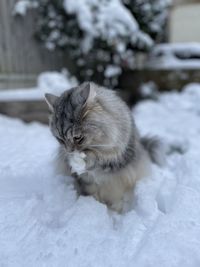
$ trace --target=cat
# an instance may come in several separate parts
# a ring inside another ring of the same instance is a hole
[[[151,172],[151,161],[160,164],[162,160],[162,156],[159,150],[160,144],[156,138],[140,137],[131,112],[126,104],[114,91],[98,86],[90,81],[66,91],[60,97],[50,94],[45,94],[46,101],[51,112],[50,119],[50,128],[52,133],[60,144],[57,159],[57,169],[61,174],[73,176],[79,189],[79,193],[85,195],[92,195],[99,201],[106,204],[110,208],[118,212],[122,212],[124,208],[125,195],[130,195],[136,182],[143,177],[148,176]]]

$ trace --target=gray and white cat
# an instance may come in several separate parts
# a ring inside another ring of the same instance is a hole
[[[79,86],[66,91],[59,97],[49,94],[44,95],[52,113],[50,117],[50,127],[53,134],[60,144],[57,160],[58,171],[64,174],[73,176],[80,189],[80,193],[93,196],[101,202],[107,204],[110,208],[120,212],[123,210],[124,200],[125,196],[132,192],[136,181],[150,174],[151,168],[151,160],[159,164],[161,160],[161,156],[159,153],[159,144],[156,139],[144,137],[140,138],[139,134],[130,111],[126,104],[117,96],[115,92],[98,86],[92,83],[84,83]]]

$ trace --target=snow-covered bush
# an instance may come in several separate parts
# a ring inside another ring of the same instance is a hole
[[[147,51],[152,47],[154,43],[163,38],[163,28],[165,24],[167,16],[167,11],[169,4],[169,0],[73,0],[32,0],[38,2],[38,14],[37,31],[36,35],[45,45],[49,50],[60,49],[66,50],[77,68],[76,75],[80,81],[87,80],[93,80],[107,86],[117,86],[117,78],[124,69],[133,69],[135,65],[134,60],[136,51]]]
[[[21,0],[17,2],[15,6],[13,11],[13,15],[18,15],[25,16],[28,10],[30,9],[37,8],[38,6],[38,2],[39,1]]]

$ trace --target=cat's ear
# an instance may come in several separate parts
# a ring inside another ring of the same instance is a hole
[[[92,84],[88,82],[88,83],[85,84],[81,91],[81,94],[84,100],[84,104],[89,104],[94,102],[97,94],[93,85],[90,85]]]
[[[93,103],[95,100],[97,95],[94,85],[91,85],[89,82],[89,94],[86,102],[89,103]]]
[[[45,95],[45,99],[48,105],[50,110],[53,112],[56,100],[58,99],[58,97],[52,94],[46,93]]]

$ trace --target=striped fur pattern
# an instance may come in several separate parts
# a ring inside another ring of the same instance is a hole
[[[83,194],[94,196],[96,199],[106,204],[111,208],[120,212],[123,210],[124,196],[132,191],[136,181],[150,173],[150,153],[145,150],[146,146],[144,145],[146,138],[142,143],[130,111],[126,104],[112,91],[98,86],[92,83],[84,83],[79,86],[65,92],[59,97],[50,94],[46,94],[46,99],[52,113],[50,117],[50,127],[53,134],[60,144],[57,160],[57,171],[74,176],[76,182],[79,186],[79,191]],[[69,161],[70,154],[74,151],[79,151],[85,153],[86,157],[86,169],[84,173],[79,175],[70,172]]]

